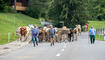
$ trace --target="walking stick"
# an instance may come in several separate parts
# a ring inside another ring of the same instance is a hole
[[[90,38],[89,40],[90,36],[88,34],[88,42],[90,45]]]

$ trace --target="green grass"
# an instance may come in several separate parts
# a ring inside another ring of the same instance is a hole
[[[104,41],[104,36],[102,35],[96,35],[96,40],[99,40]]]
[[[105,27],[105,21],[89,21],[89,28],[90,28],[92,24],[95,29]]]
[[[95,29],[102,28],[104,27],[105,29],[105,21],[89,21],[89,29],[93,24],[93,26]],[[99,40],[105,41],[104,40],[104,39],[103,35],[96,35],[96,39]]]
[[[23,14],[19,14],[19,13],[0,13],[0,46],[2,44],[8,43],[8,33],[10,33],[10,36],[11,37],[9,42],[13,41],[13,40],[15,40],[15,38],[16,36],[14,36],[15,35],[15,32],[16,30],[19,26],[27,26],[28,24],[34,24],[40,26],[40,21],[38,19],[35,19],[25,15]],[[14,37],[13,37],[14,36]]]

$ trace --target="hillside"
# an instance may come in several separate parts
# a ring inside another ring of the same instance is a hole
[[[3,43],[7,42],[8,38],[8,33],[12,33],[10,34],[14,33],[15,33],[15,32],[17,28],[17,27],[21,26],[25,26],[29,24],[33,24],[41,26],[40,25],[40,21],[36,19],[30,17],[23,14],[17,13],[13,14],[15,13],[0,13],[0,44],[5,44]],[[11,37],[10,40],[11,42]],[[12,40],[13,40],[13,39],[12,38]]]
[[[17,12],[17,14],[7,13],[0,13],[0,33],[6,33],[11,32],[15,32],[15,31],[17,27],[26,25],[31,24],[40,25],[40,21],[30,17],[22,14],[18,14]]]

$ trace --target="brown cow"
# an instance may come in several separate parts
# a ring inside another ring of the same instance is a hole
[[[77,40],[78,33],[78,29],[76,28],[75,27],[73,31],[74,35],[74,40]]]
[[[39,28],[39,33],[38,38],[39,36],[39,42],[45,41],[45,31],[41,28]]]
[[[49,38],[50,40],[49,35],[49,31],[50,27],[48,26],[46,27],[43,28],[43,29],[45,33],[44,32],[45,36],[45,41],[48,41],[46,42],[50,41]]]
[[[26,26],[24,26],[20,28],[20,32],[21,36],[20,39],[22,42],[22,37],[24,37],[25,38],[27,33],[27,29]],[[25,40],[24,38],[23,42]]]

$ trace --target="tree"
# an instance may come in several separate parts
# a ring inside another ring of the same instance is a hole
[[[7,10],[7,12],[10,6],[10,1],[12,0],[0,0],[0,12],[3,11]]]
[[[27,10],[26,9],[26,14],[30,16],[35,18],[44,17],[45,19],[48,8],[50,0],[30,0],[29,3]]]
[[[90,0],[90,4],[88,9],[89,13],[89,17],[90,16],[92,20],[97,20],[95,19],[102,20],[104,19],[105,21],[105,0]]]
[[[57,24],[59,24],[59,21],[64,21],[65,25],[68,27],[75,27],[76,24],[79,24],[84,25],[87,21],[87,17],[88,17],[87,13],[87,9],[86,5],[87,7],[87,2],[88,0],[87,1],[83,0],[52,0],[51,6],[50,6],[48,14],[50,20],[51,18],[53,21],[54,22]]]

